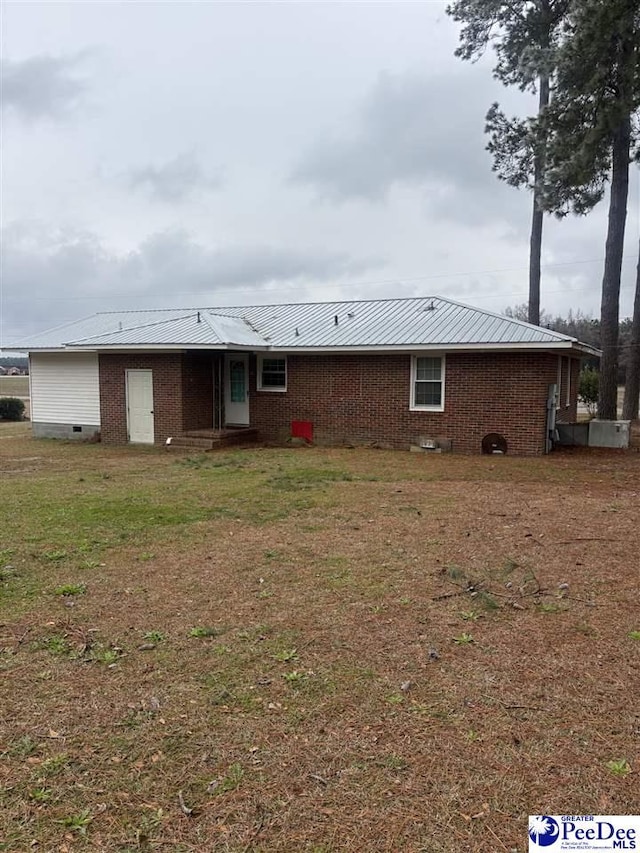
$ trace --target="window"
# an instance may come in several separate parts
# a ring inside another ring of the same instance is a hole
[[[444,411],[444,376],[445,360],[443,356],[412,356],[412,363],[411,401],[410,408],[414,410]]]
[[[279,357],[275,358],[263,356],[258,356],[258,391],[274,391],[285,392],[287,387],[286,357]]]
[[[566,362],[566,394],[565,403],[568,408],[571,404],[571,381],[572,361],[570,357],[567,357]]]

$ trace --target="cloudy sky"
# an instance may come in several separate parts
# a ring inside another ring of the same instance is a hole
[[[500,184],[492,173],[483,135],[483,117],[494,99],[515,113],[530,109],[528,97],[492,82],[490,60],[471,65],[454,58],[457,28],[446,16],[444,2],[255,3],[251,2],[4,2],[2,6],[2,209],[1,328],[4,347],[24,335],[102,310],[424,295],[442,295],[495,311],[526,301],[530,196]],[[591,217],[547,223],[544,253],[543,306],[554,315],[571,309],[598,314],[607,208],[603,204]],[[622,296],[622,315],[631,314],[639,224],[640,187],[633,175]]]

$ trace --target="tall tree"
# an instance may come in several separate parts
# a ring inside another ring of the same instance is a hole
[[[640,405],[640,250],[637,269],[633,316],[628,358],[626,367],[624,400],[623,407],[623,418],[627,420],[633,420],[638,418]]]
[[[555,51],[570,0],[455,0],[447,9],[448,14],[461,23],[460,44],[455,55],[467,60],[477,60],[490,44],[495,50],[497,62],[493,70],[494,76],[506,85],[517,85],[521,90],[538,90],[538,115],[543,114],[549,103]],[[545,166],[543,146],[532,147],[528,122],[517,119],[509,120],[495,103],[487,114],[487,130],[490,134],[489,150],[494,158],[494,168],[499,178],[514,186],[529,185],[534,191],[530,240],[528,321],[537,325],[540,321],[540,294],[543,218],[544,214],[541,198]]]
[[[617,392],[619,299],[632,145],[638,144],[632,121],[640,104],[640,76],[638,66],[640,47],[640,3],[636,0],[572,0],[564,42],[559,51],[554,99],[538,124],[538,147],[544,147],[546,167],[542,205],[561,214],[569,210],[583,214],[602,198],[606,185],[610,180],[610,197],[601,304],[601,370],[598,415],[605,420],[617,417]]]

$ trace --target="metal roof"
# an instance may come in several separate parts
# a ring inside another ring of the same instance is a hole
[[[218,347],[231,345],[245,347],[264,347],[264,340],[252,330],[245,320],[241,318],[226,316],[216,316],[207,311],[197,311],[181,317],[166,319],[158,319],[154,322],[120,327],[113,331],[66,341],[66,347],[87,347],[138,346],[142,345],[157,346],[189,346]]]
[[[347,348],[391,346],[435,346],[468,344],[555,343],[572,339],[558,333],[437,297],[421,298],[277,305],[215,310],[240,312],[272,346],[290,348],[313,347]]]
[[[306,349],[353,350],[375,348],[509,348],[572,348],[590,352],[598,352],[571,337],[504,316],[439,297],[417,297],[402,299],[283,304],[174,310],[132,311],[102,313],[32,337],[11,347],[20,350],[53,349],[103,349],[159,347],[176,348],[251,348],[259,350],[293,350]]]

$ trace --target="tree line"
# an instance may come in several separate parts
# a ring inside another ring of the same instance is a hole
[[[600,319],[584,313],[580,310],[574,312],[570,310],[565,318],[559,315],[555,316],[541,308],[539,325],[575,338],[598,349],[601,349],[602,337]],[[618,368],[616,378],[618,385],[625,385],[628,377],[630,358],[633,348],[633,323],[632,318],[625,318],[619,321],[618,338]],[[504,310],[505,315],[519,320],[528,321],[528,303],[523,303],[512,307],[508,307]],[[583,366],[598,368],[598,360],[594,357],[586,356],[583,360]]]
[[[541,261],[544,216],[587,215],[608,193],[609,205],[598,334],[601,357],[598,414],[603,419],[617,418],[617,388],[622,363],[626,377],[623,417],[637,419],[640,393],[640,248],[633,317],[629,325],[629,337],[622,341],[619,308],[620,284],[627,213],[630,168],[640,160],[640,0],[453,0],[446,12],[461,25],[457,57],[474,62],[489,48],[495,52],[494,76],[504,84],[537,94],[537,113],[528,117],[509,116],[494,102],[486,116],[487,145],[497,177],[510,185],[529,189],[533,197],[530,242],[528,321],[540,325]]]

